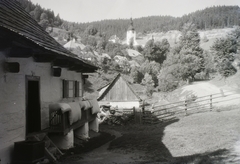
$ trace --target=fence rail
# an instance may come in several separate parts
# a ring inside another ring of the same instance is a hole
[[[183,113],[187,114],[188,111],[196,109],[200,110],[207,109],[213,110],[214,106],[214,105],[225,102],[234,100],[239,99],[239,103],[240,101],[240,95],[232,92],[235,92],[233,91],[226,91],[223,93],[222,89],[221,92],[199,97],[190,98],[185,100],[167,104],[154,106],[153,105],[152,110],[155,114],[158,117],[162,115],[164,115],[171,113],[179,114],[177,113]]]

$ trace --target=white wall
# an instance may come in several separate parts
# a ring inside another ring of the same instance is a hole
[[[139,108],[140,103],[138,101],[135,101],[131,102],[110,102],[110,105],[114,107],[118,106],[116,107],[120,108],[125,108],[129,109],[135,107],[135,108]]]
[[[127,38],[126,42],[129,46],[130,44],[131,39],[133,39],[133,44],[134,46],[138,45],[136,41],[136,31],[129,30],[128,32],[127,30]]]
[[[73,71],[69,71],[66,69],[62,69],[62,73],[61,77],[55,77],[51,75],[51,63],[39,63],[33,62],[33,58],[6,58],[3,56],[3,52],[0,52],[0,157],[2,164],[9,162],[9,159],[13,149],[14,142],[25,140],[26,121],[25,114],[25,108],[26,110],[25,101],[25,75],[31,75],[40,77],[40,90],[41,112],[41,129],[47,128],[49,123],[49,113],[48,106],[50,103],[64,101],[70,101],[68,100],[62,100],[62,79],[73,80],[81,81],[81,74]],[[3,69],[3,61],[14,62],[20,62],[20,73],[5,73]]]

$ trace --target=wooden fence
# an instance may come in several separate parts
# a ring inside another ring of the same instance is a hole
[[[234,100],[239,100],[239,105],[240,103],[240,95],[235,93],[233,92],[235,91],[227,91],[223,93],[222,89],[221,91],[222,92],[199,97],[195,96],[194,96],[183,101],[180,101],[172,103],[161,105],[153,105],[151,110],[149,110],[148,113],[151,111],[152,115],[152,118],[144,116],[144,112],[142,118],[143,122],[145,121],[149,122],[153,122],[152,120],[157,118],[157,119],[161,121],[170,120],[181,114],[186,115],[193,113],[203,112],[208,110],[211,111],[221,107],[221,104],[218,103],[223,103],[227,102],[229,103]]]
[[[195,96],[194,96],[183,101],[180,101],[162,105],[152,105],[151,109],[146,110],[141,109],[142,108],[125,109],[123,110],[123,114],[127,115],[132,114],[134,115],[134,119],[136,123],[155,123],[158,121],[168,121],[174,118],[179,114],[187,115],[189,114],[207,111],[207,110],[211,111],[221,107],[219,103],[229,102],[234,100],[238,100],[239,101],[238,105],[240,105],[240,94],[233,93],[236,91],[226,91],[223,93],[222,89],[221,92],[199,97]]]
[[[239,99],[239,103],[240,101],[240,96],[232,91],[228,91],[223,93],[223,91],[220,92],[222,93],[217,93],[199,97],[195,97],[181,101],[176,102],[163,105],[154,106],[153,109],[155,110],[153,110],[156,116],[159,116],[166,113],[175,113],[173,114],[183,113],[188,114],[189,111],[194,110],[203,110],[209,109],[207,110],[212,110],[214,109],[214,105],[225,102],[230,101],[237,99]],[[236,95],[233,97],[231,96]]]

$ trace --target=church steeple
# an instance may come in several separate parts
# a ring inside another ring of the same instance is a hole
[[[133,21],[131,17],[130,20],[130,26],[128,27],[128,31],[131,31],[129,30],[134,31],[135,30],[133,25]]]

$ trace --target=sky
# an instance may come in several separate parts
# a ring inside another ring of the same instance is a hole
[[[59,14],[61,18],[67,21],[74,22],[80,22],[78,23],[87,22],[98,21],[108,19],[122,19],[137,18],[151,16],[168,15],[176,17],[180,17],[186,14],[209,7],[221,5],[236,5],[240,6],[240,0],[30,0],[35,4],[39,4],[46,9],[50,9],[54,11],[55,15]]]

